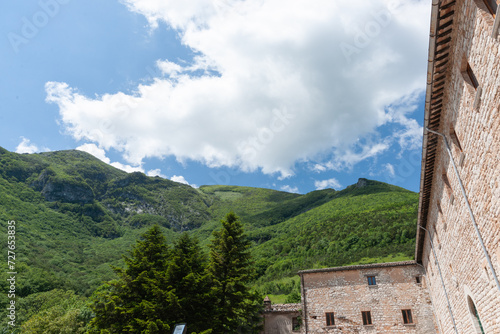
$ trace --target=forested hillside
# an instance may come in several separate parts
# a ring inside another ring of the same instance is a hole
[[[213,231],[228,212],[233,211],[238,215],[251,242],[251,249],[258,276],[254,283],[262,293],[289,294],[297,285],[292,278],[299,269],[344,265],[363,262],[410,259],[413,255],[418,199],[417,193],[379,182],[363,179],[341,191],[327,189],[302,195],[266,189],[231,186],[203,186],[198,189],[158,177],[149,177],[141,173],[126,173],[107,164],[86,153],[78,151],[66,151],[19,155],[0,148],[0,219],[2,226],[2,248],[6,249],[8,220],[16,220],[16,239],[18,282],[18,297],[35,300],[36,294],[57,289],[74,291],[76,296],[90,296],[101,283],[116,277],[110,265],[123,265],[122,257],[141,234],[155,224],[159,225],[168,242],[172,243],[183,230],[199,240],[205,252]],[[7,300],[2,294],[2,304]]]

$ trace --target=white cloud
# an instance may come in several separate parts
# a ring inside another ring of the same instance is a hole
[[[298,187],[293,187],[289,185],[285,185],[280,188],[283,191],[291,193],[299,193],[299,191]]]
[[[180,183],[187,184],[189,185],[189,181],[188,183],[187,180],[182,176],[173,175],[170,179],[172,181]]]
[[[402,125],[401,129],[394,132],[393,138],[397,140],[401,149],[401,153],[405,150],[412,150],[421,148],[422,143],[423,129],[415,119],[408,118],[407,116],[416,110],[419,96],[417,91],[413,94],[408,95],[388,106],[386,116],[389,122],[393,122]]]
[[[389,163],[386,163],[384,166],[385,170],[388,174],[389,177],[393,178],[395,175],[395,170],[393,165]]]
[[[162,178],[168,178],[163,174],[161,173],[161,169],[152,169],[154,170],[149,170],[146,174],[149,176],[155,177],[153,176],[158,176]]]
[[[133,94],[107,94],[96,97],[86,97],[65,83],[46,83],[47,101],[59,105],[62,122],[75,139],[92,141],[107,150],[113,148],[122,152],[127,163],[140,166],[144,158],[174,156],[180,161],[195,160],[212,167],[238,167],[246,172],[260,169],[265,173],[279,173],[282,178],[293,174],[293,166],[298,161],[310,161],[330,169],[349,167],[364,159],[373,158],[394,144],[400,145],[402,150],[414,148],[418,135],[418,124],[408,117],[416,104],[414,97],[424,89],[426,70],[430,1],[380,0],[366,2],[362,6],[350,0],[287,1],[285,6],[282,0],[217,0],[170,1],[154,0],[123,0],[131,10],[144,15],[155,28],[160,20],[177,30],[181,41],[198,55],[193,62],[185,66],[166,60],[157,61],[157,66],[165,76],[147,85],[139,85]],[[381,125],[394,127],[393,135],[380,136]],[[315,161],[326,152],[334,152],[332,162]],[[375,142],[360,144],[360,139],[377,138]]]
[[[198,186],[194,184],[190,184],[184,177],[185,176],[180,176],[174,175],[169,179],[172,181],[189,185],[194,188],[198,188]]]
[[[110,159],[106,156],[106,152],[105,150],[100,148],[94,144],[90,143],[86,143],[76,148],[76,150],[82,151],[90,154],[104,162],[108,164],[112,163],[111,162]]]
[[[114,167],[122,170],[128,173],[137,172],[139,172],[144,173],[144,169],[140,166],[133,166],[125,164],[123,164],[119,162],[113,162],[109,164]]]
[[[328,188],[338,189],[342,188],[342,186],[339,182],[339,181],[334,178],[329,179],[319,181],[315,181],[315,184],[316,190],[320,190]]]
[[[371,158],[375,158],[380,154],[389,149],[391,138],[386,138],[381,141],[366,140],[361,143],[357,143],[346,149],[334,149],[333,154],[333,159],[323,163],[314,165],[310,170],[317,172],[323,172],[329,170],[339,171],[347,169],[352,169],[353,166],[362,161]]]
[[[25,153],[29,153],[29,154],[41,152],[45,152],[49,150],[48,148],[42,148],[40,149],[37,145],[33,144],[32,144],[30,140],[24,137],[21,137],[22,141],[21,142],[16,148],[15,152],[20,154]]]
[[[317,173],[323,172],[327,170],[327,167],[325,165],[319,164],[315,164],[311,169],[312,171],[319,172]]]
[[[136,172],[140,172],[144,173],[144,169],[140,166],[133,166],[125,164],[118,162],[113,162],[106,156],[106,152],[104,149],[100,148],[96,145],[91,143],[87,143],[80,146],[75,149],[86,152],[94,156],[104,162],[114,167],[124,171],[128,173]]]

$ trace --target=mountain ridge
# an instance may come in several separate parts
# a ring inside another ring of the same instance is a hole
[[[72,150],[31,154],[12,153],[0,147],[0,218],[3,226],[9,220],[19,221],[20,261],[25,268],[23,295],[49,290],[56,285],[88,295],[103,281],[114,277],[109,265],[121,265],[121,257],[142,233],[153,224],[159,224],[170,243],[181,232],[185,231],[197,237],[202,245],[208,245],[213,230],[218,228],[219,221],[231,210],[239,216],[252,243],[252,251],[259,276],[258,283],[264,288],[270,282],[292,276],[297,270],[349,264],[361,261],[378,261],[389,256],[412,257],[418,197],[416,193],[396,186],[362,178],[356,183],[341,190],[327,189],[298,194],[262,188],[216,185],[202,186],[198,189],[158,177],[150,177],[138,172],[128,173],[115,168],[84,152]],[[54,284],[42,281],[41,274],[53,277]]]

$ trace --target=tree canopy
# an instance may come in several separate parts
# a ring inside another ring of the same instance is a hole
[[[227,334],[241,332],[258,332],[258,307],[262,299],[256,293],[252,293],[248,284],[255,276],[255,271],[251,263],[250,243],[243,231],[243,227],[237,216],[232,212],[226,215],[226,219],[221,221],[222,228],[213,232],[213,237],[210,246],[210,262],[209,269],[213,284],[212,293],[215,299],[215,316],[213,320],[213,328],[215,333]]]
[[[103,334],[128,332],[146,334],[158,334],[169,333],[176,323],[187,323],[188,333],[256,333],[258,329],[261,297],[250,290],[249,283],[254,277],[254,272],[249,251],[249,242],[245,236],[240,222],[234,214],[230,213],[222,223],[222,229],[214,233],[214,237],[210,246],[210,263],[202,251],[197,239],[191,237],[186,233],[181,234],[171,249],[166,243],[160,227],[156,225],[146,232],[136,244],[128,255],[124,257],[126,268],[114,268],[118,278],[103,285],[93,294],[91,307],[95,315],[90,324],[92,334],[97,333]]]

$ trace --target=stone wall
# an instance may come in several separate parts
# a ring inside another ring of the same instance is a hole
[[[267,296],[264,301],[263,324],[263,330],[262,334],[299,334],[303,331],[300,325],[302,315],[300,309],[302,304],[271,304],[270,300]]]
[[[444,87],[444,105],[441,113],[438,131],[444,134],[447,138],[477,224],[496,272],[500,274],[500,119],[499,115],[500,93],[500,45],[498,37],[492,38],[494,19],[482,0],[458,0],[454,5],[451,45],[446,66],[447,83]],[[484,333],[500,333],[500,292],[493,280],[493,273],[489,268],[471,219],[456,175],[442,138],[438,138],[432,184],[421,188],[422,194],[430,188],[430,201],[427,220],[418,222],[427,228],[422,247],[417,248],[417,258],[420,251],[423,264],[426,268],[428,286],[434,305],[437,321],[442,333],[454,333],[453,318],[459,333],[473,334],[482,332],[474,310],[476,308]],[[475,88],[467,72],[467,63],[477,79],[479,86]],[[433,254],[428,235],[432,236],[436,258]],[[449,298],[451,314],[445,294],[445,289]],[[443,287],[439,273],[440,268],[444,283]],[[426,119],[430,111],[426,110]],[[438,87],[430,87],[436,91]]]
[[[390,263],[301,271],[303,314],[304,329],[310,334],[326,333],[436,333],[432,307],[430,298],[422,280],[423,269],[414,262],[398,262]],[[370,311],[372,325],[363,325],[362,311]],[[410,324],[404,324],[402,310],[411,310],[412,320]],[[327,326],[326,313],[333,313],[334,325]],[[368,276],[375,277],[375,285],[368,285]]]

